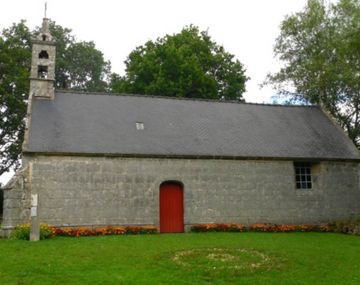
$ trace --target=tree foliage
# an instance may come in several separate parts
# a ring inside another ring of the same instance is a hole
[[[309,0],[304,10],[285,18],[281,25],[281,31],[273,51],[283,63],[282,68],[276,73],[268,75],[266,83],[271,84],[279,90],[279,94],[284,95],[296,100],[298,99],[323,106],[338,122],[347,132],[349,136],[358,147],[360,146],[360,2],[356,0],[341,0],[335,4],[326,4],[321,0]]]
[[[84,41],[78,42],[75,37],[71,34],[71,30],[55,24],[55,22],[50,22],[49,28],[54,40],[56,44],[55,87],[59,89],[69,89],[85,91],[107,91],[108,84],[108,80],[110,77],[110,72],[111,66],[109,61],[105,61],[102,52],[96,49],[95,45],[92,41],[88,42]],[[34,33],[36,35],[39,31],[38,27]]]
[[[12,167],[17,168],[19,165],[19,155],[21,151],[21,144],[24,134],[24,118],[26,114],[26,100],[28,95],[29,85],[29,69],[31,62],[30,39],[30,32],[23,21],[20,23],[2,31],[0,39],[0,175]]]
[[[27,100],[29,92],[29,81],[31,61],[31,38],[34,38],[39,31],[39,27],[32,31],[27,27],[25,21],[21,21],[20,23],[14,24],[0,33],[0,175],[11,168],[15,169],[19,167],[21,150],[24,134],[25,118],[27,107]],[[107,88],[107,80],[110,76],[110,63],[105,61],[101,52],[96,49],[93,42],[77,42],[70,29],[64,28],[52,22],[50,24],[50,31],[56,43],[56,80],[55,84],[56,88],[69,89],[74,89],[88,91],[105,91]]]
[[[159,38],[155,41],[149,41],[132,51],[125,62],[126,66],[126,75],[122,77],[114,73],[112,77],[111,87],[113,92],[124,92],[131,93],[193,98],[206,98],[217,99],[222,97],[225,99],[241,99],[242,95],[245,91],[245,83],[248,79],[245,75],[245,70],[242,64],[229,53],[225,51],[223,47],[216,44],[210,37],[206,31],[200,32],[198,28],[191,25],[183,29],[180,33]]]

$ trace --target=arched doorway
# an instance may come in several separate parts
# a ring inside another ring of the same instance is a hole
[[[160,233],[177,233],[184,232],[184,217],[183,194],[183,185],[178,182],[169,181],[161,184],[160,187]]]

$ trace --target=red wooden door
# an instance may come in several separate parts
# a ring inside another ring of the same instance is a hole
[[[165,183],[160,186],[160,233],[175,233],[184,232],[184,221],[183,216],[184,212],[183,203],[183,191],[182,186],[176,183],[172,183],[168,182],[170,183]]]

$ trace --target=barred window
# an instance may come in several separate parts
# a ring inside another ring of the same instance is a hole
[[[48,66],[44,66],[40,65],[38,67],[38,78],[45,79],[49,78],[48,77]]]
[[[299,189],[310,189],[312,188],[311,169],[311,164],[309,163],[305,163],[295,162],[294,164],[295,172],[295,176],[296,188]]]

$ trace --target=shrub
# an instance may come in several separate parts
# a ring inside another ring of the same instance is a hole
[[[86,227],[73,227],[53,228],[53,234],[56,236],[67,236],[72,237],[87,236],[110,235],[136,234],[153,234],[158,232],[157,227],[153,226],[129,226],[125,227],[119,226],[105,226],[103,227],[90,228]]]
[[[118,235],[125,234],[126,232],[126,231],[125,227],[119,226],[114,226],[116,227],[111,227],[111,230],[113,234]]]
[[[196,225],[192,225],[190,230],[193,232],[242,232],[247,230],[245,225],[241,224],[200,224]]]
[[[126,234],[153,234],[158,232],[157,227],[153,226],[128,226],[124,229],[126,230]]]
[[[142,230],[141,227],[137,226],[127,226],[126,229],[126,234],[140,234]]]
[[[53,230],[52,226],[50,226],[46,224],[40,224],[40,238],[41,240],[51,238],[53,235]]]
[[[29,224],[25,224],[21,225],[17,225],[14,230],[11,234],[10,238],[15,239],[25,240],[29,240],[30,238],[30,231],[31,225]],[[40,224],[40,238],[41,240],[49,238],[53,236],[53,229],[51,226],[44,224]]]
[[[44,224],[40,224],[40,239],[44,239],[49,238],[53,236],[64,236],[73,237],[86,236],[109,235],[138,234],[154,234],[158,232],[158,228],[154,226],[129,226],[125,227],[119,226],[108,226],[92,228],[86,227],[54,227]],[[16,239],[29,240],[30,234],[30,224],[25,224],[23,225],[18,225],[14,230],[11,235],[11,239]]]
[[[190,230],[193,232],[206,232],[208,231],[207,226],[206,224],[201,224],[197,225],[192,225]]]
[[[28,240],[29,240],[30,236],[30,224],[26,224],[22,225],[17,225],[13,231],[12,232],[10,236],[11,239]]]
[[[210,232],[214,231],[219,232],[242,232],[246,231],[259,232],[297,232],[295,231],[306,232],[314,231],[321,232],[333,232],[334,230],[332,226],[328,224],[322,225],[294,225],[282,224],[284,225],[258,223],[247,226],[240,224],[200,224],[191,226],[191,232]]]
[[[142,233],[145,234],[154,234],[158,232],[158,228],[155,226],[143,226],[142,229]]]

